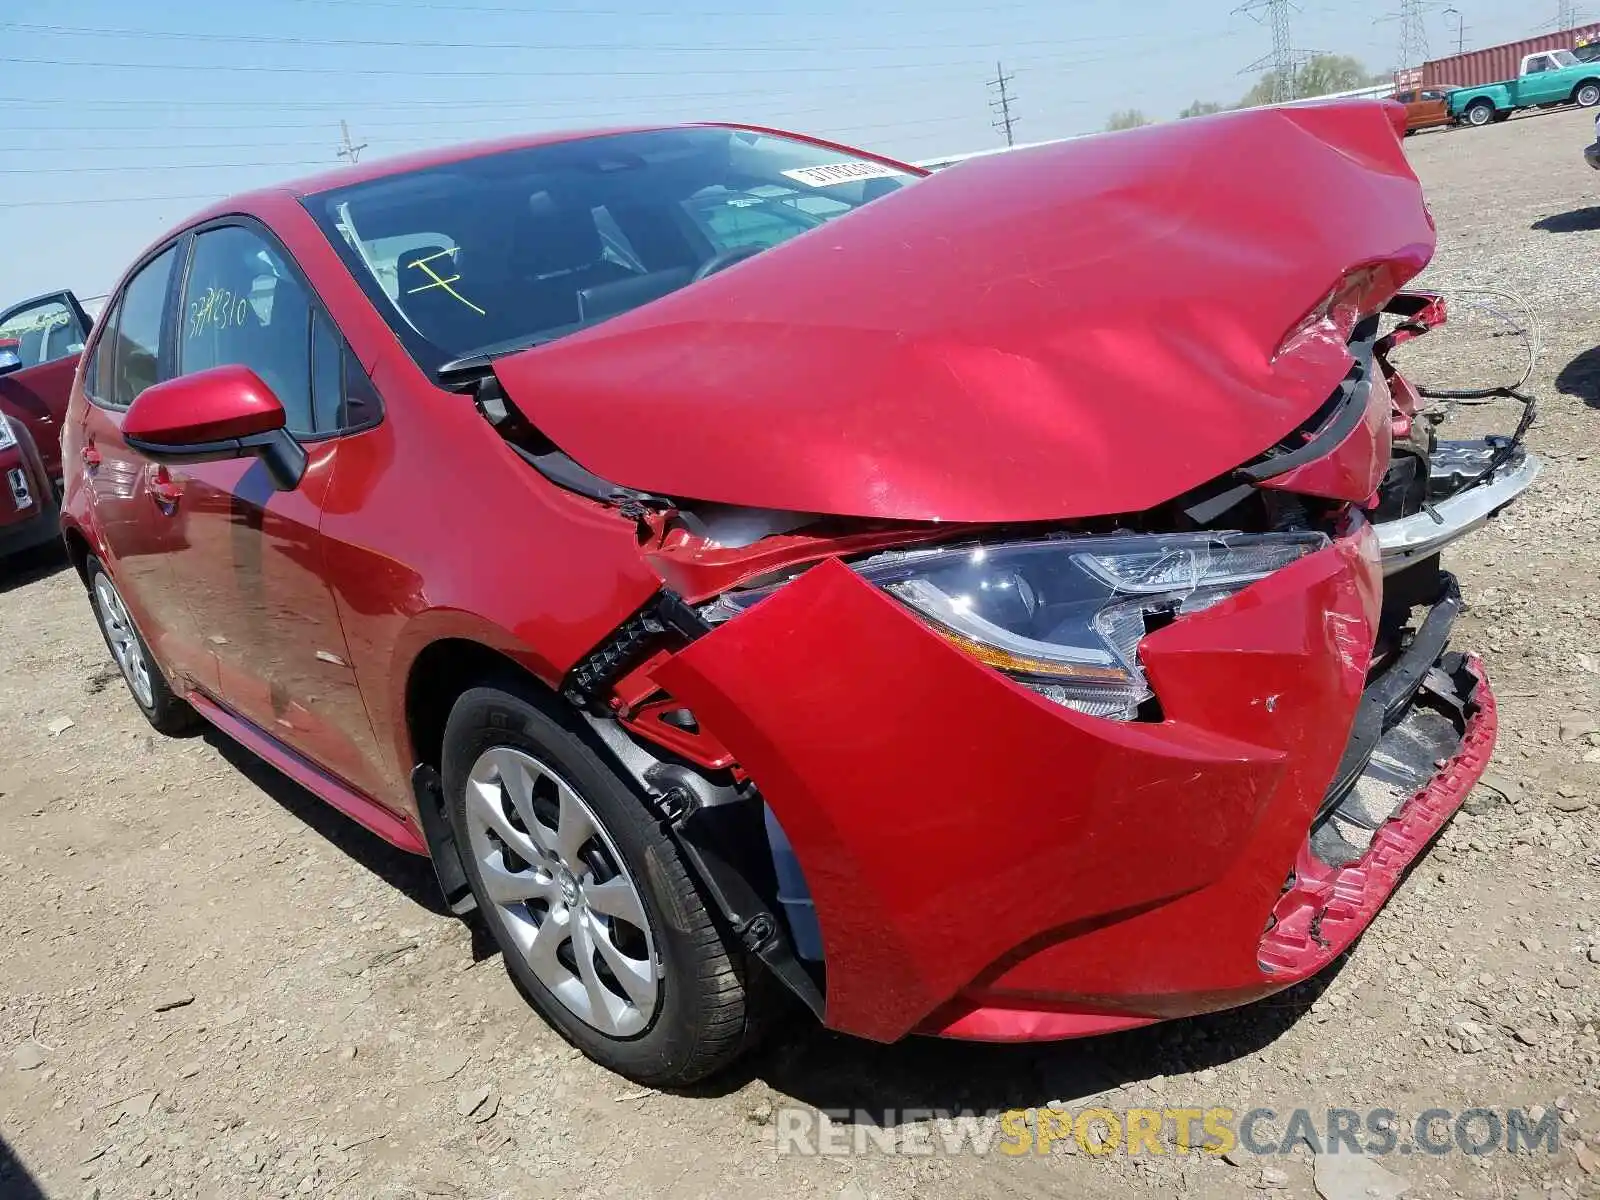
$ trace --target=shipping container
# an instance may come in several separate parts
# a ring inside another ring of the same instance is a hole
[[[1561,32],[1542,35],[1503,45],[1470,51],[1446,58],[1426,62],[1422,68],[1422,85],[1429,88],[1474,87],[1515,78],[1524,56],[1542,51],[1576,48],[1580,43],[1600,40],[1600,24],[1591,24]]]

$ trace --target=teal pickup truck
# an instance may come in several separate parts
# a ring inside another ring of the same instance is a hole
[[[1523,58],[1519,75],[1514,79],[1485,85],[1454,90],[1448,96],[1450,114],[1456,120],[1472,126],[1481,126],[1508,118],[1515,110],[1530,107],[1548,107],[1570,103],[1590,108],[1600,103],[1600,62],[1582,62],[1572,51],[1563,49],[1529,54]]]

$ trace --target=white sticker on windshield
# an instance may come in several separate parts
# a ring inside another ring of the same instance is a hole
[[[782,172],[784,176],[811,187],[825,187],[871,179],[904,176],[906,172],[884,164],[861,161],[852,161],[786,170]]]

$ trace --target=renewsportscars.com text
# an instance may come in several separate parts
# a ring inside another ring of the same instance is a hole
[[[1288,1155],[1299,1144],[1315,1152],[1382,1156],[1559,1152],[1559,1114],[1552,1104],[1541,1108],[1428,1108],[1407,1116],[1384,1108],[1276,1109],[1261,1107],[1241,1111],[1230,1107],[1109,1108],[1033,1108],[986,1112],[921,1109],[873,1110],[782,1108],[775,1112],[776,1150],[783,1155],[1040,1155],[1081,1152],[1092,1156],[1247,1153],[1262,1156]]]

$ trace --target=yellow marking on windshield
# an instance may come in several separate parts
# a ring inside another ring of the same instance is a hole
[[[430,265],[434,260],[444,257],[455,258],[458,247],[440,251],[425,258],[413,260],[409,265],[422,271],[432,281],[413,288],[408,289],[406,295],[415,294],[436,288],[441,288],[458,301],[480,315],[486,315],[486,311],[465,298],[451,286],[460,280],[461,276],[457,274],[447,278],[443,277]]]

